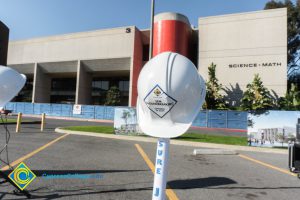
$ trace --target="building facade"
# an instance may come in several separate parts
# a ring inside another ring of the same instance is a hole
[[[9,31],[8,27],[0,21],[0,65],[4,65],[4,67],[7,63],[7,53],[8,45]]]
[[[207,67],[212,63],[216,64],[216,76],[225,88],[225,94],[228,98],[231,104],[238,104],[243,92],[246,88],[247,84],[252,82],[255,74],[259,74],[264,84],[271,92],[273,96],[284,96],[287,88],[287,9],[275,9],[262,11],[201,18],[199,20],[199,54],[198,58],[199,66],[199,71],[207,80],[208,76],[208,71]]]
[[[24,101],[36,103],[63,103],[104,105],[107,92],[112,86],[118,87],[121,95],[121,105],[135,106],[137,95],[137,80],[140,71],[149,58],[149,30],[140,30],[134,26],[125,27],[62,35],[9,42],[7,65],[26,75],[27,82],[24,88],[14,101]],[[154,42],[157,43],[172,38],[176,41],[170,50],[177,49],[177,43],[183,51],[195,64],[200,74],[207,80],[207,68],[212,62],[217,64],[217,78],[228,90],[227,94],[232,104],[237,104],[246,85],[251,81],[256,73],[260,74],[265,85],[279,96],[285,95],[287,84],[287,9],[270,10],[230,15],[200,18],[198,29],[192,29],[186,17],[175,13],[165,13],[155,16]],[[156,45],[154,49],[156,53],[168,50],[163,46]],[[164,25],[174,35],[165,33]]]

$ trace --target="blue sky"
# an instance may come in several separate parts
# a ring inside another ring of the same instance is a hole
[[[10,29],[10,40],[17,40],[45,36],[68,33],[124,26],[135,25],[141,29],[149,28],[150,22],[150,0],[67,0],[0,0],[0,20],[6,24]],[[218,15],[242,12],[262,10],[265,4],[268,0],[180,0],[156,0],[156,13],[168,11],[178,12],[184,14],[189,18],[191,23],[197,27],[197,21],[198,17]]]

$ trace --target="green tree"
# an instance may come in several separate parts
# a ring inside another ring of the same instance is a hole
[[[300,58],[300,0],[297,0],[295,4],[291,0],[279,1],[272,0],[268,2],[267,2],[265,6],[265,9],[271,9],[282,8],[286,7],[288,11],[288,24],[287,28],[288,36],[287,40],[288,42],[288,74],[289,82],[295,82],[300,79],[299,78]]]
[[[220,93],[223,89],[222,84],[220,84],[219,85],[218,80],[216,77],[216,66],[214,63],[210,63],[212,64],[208,67],[208,80],[206,84],[206,89],[207,89],[206,93],[206,97],[205,107],[208,109],[226,109],[225,101],[224,100],[224,96]]]
[[[105,105],[114,106],[119,105],[120,103],[120,91],[118,87],[114,86],[112,86],[107,92],[106,98]]]
[[[241,107],[243,110],[256,111],[261,111],[269,109],[273,107],[274,105],[272,97],[268,89],[264,86],[262,81],[258,74],[255,74],[254,79],[251,83],[247,85],[247,89],[243,94],[243,96],[241,100]]]
[[[279,103],[280,108],[287,110],[299,110],[300,108],[300,93],[298,89],[297,85],[293,84],[292,83],[290,91],[287,92],[285,96],[285,97],[280,98]]]

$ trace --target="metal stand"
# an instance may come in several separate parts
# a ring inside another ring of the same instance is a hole
[[[26,190],[22,190],[19,188],[18,187],[4,172],[0,171],[0,178],[2,178],[5,180],[1,183],[8,182],[14,187],[15,187],[15,190],[12,192],[16,195],[25,195],[27,198],[31,198],[31,194]]]
[[[288,148],[289,157],[288,161],[288,165],[290,172],[297,174],[297,176],[300,180],[300,146],[299,142],[295,141],[289,141]]]
[[[13,189],[13,193],[16,195],[25,195],[28,199],[31,198],[31,194],[26,190],[22,190],[7,176],[4,172],[0,170],[0,178],[4,179],[0,184],[2,183],[6,183],[7,182],[11,184],[15,189],[14,191]],[[10,114],[10,112],[6,110],[2,110],[1,109],[0,114],[4,114],[6,117],[9,112]]]
[[[154,180],[153,191],[152,200],[165,200],[166,198],[165,192],[167,179],[168,163],[169,153],[169,149],[170,139],[168,138],[159,138],[157,144],[156,161],[155,165]]]

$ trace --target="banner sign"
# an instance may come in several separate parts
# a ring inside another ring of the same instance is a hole
[[[74,105],[73,108],[73,114],[76,115],[80,115],[82,111],[82,109],[81,105]]]
[[[142,133],[141,132],[137,123],[136,109],[135,108],[125,107],[118,107],[116,108],[115,109],[114,124],[114,128],[115,134],[130,135],[139,135]]]
[[[256,115],[249,113],[248,116],[249,125],[248,128],[248,142],[249,146],[273,147],[279,147],[288,146],[288,142],[295,139],[296,135],[296,129],[298,121],[300,118],[300,111],[266,111],[265,113],[260,115]]]

